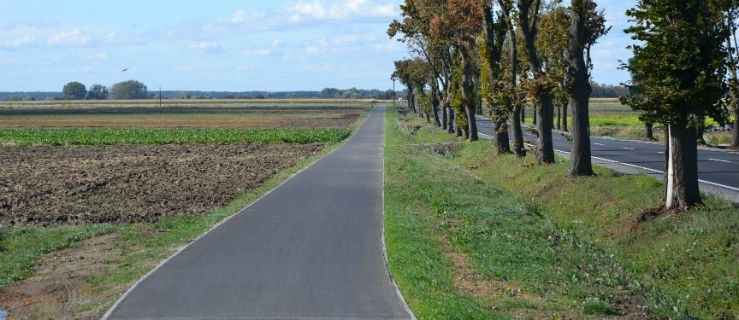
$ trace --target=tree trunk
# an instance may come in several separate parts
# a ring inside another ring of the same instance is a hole
[[[469,139],[469,123],[467,120],[467,108],[463,106],[463,107],[458,110],[455,110],[456,115],[459,120],[457,123],[461,123],[464,125],[457,125],[457,136],[463,137],[465,140]]]
[[[448,78],[446,85],[446,92],[447,92],[444,103],[448,113],[447,116],[447,133],[455,133],[455,113],[451,103],[452,103],[451,90],[452,81]]]
[[[540,106],[540,110],[538,110],[538,136],[536,150],[536,155],[537,163],[542,164],[544,163],[551,164],[555,162],[552,137],[553,115],[552,94],[544,91],[539,98],[541,102]]]
[[[521,114],[520,120],[521,118],[521,123],[526,123],[526,110],[525,106],[522,106],[520,112],[521,110],[520,116]]]
[[[648,140],[655,140],[653,133],[653,123],[649,122],[646,122],[645,125],[645,138]]]
[[[523,133],[521,122],[521,115],[522,109],[520,105],[516,104],[513,108],[511,118],[513,131],[514,151],[515,155],[519,158],[522,158],[526,156],[526,152],[524,144]]]
[[[557,130],[561,130],[561,112],[562,108],[563,107],[559,106],[555,109],[557,110],[556,127]]]
[[[568,108],[568,104],[564,104],[562,108],[562,129],[564,132],[568,132],[569,131],[568,126],[568,114],[567,112]]]
[[[441,121],[442,125],[442,130],[447,131],[448,131],[448,116],[446,102],[446,95],[449,93],[443,92],[442,91],[441,102],[441,111],[442,117]]]
[[[734,117],[732,135],[732,141],[731,146],[734,148],[739,148],[739,101],[735,101],[734,104]]]
[[[497,152],[499,154],[507,154],[511,153],[509,137],[508,128],[507,124],[500,108],[495,108],[493,111],[493,116],[492,123],[494,134]]]
[[[471,141],[477,141],[479,140],[477,132],[476,119],[476,106],[478,101],[474,92],[473,70],[471,64],[471,58],[468,51],[464,48],[460,48],[460,51],[462,59],[462,84],[461,82],[462,90],[462,100],[464,105],[464,109],[467,122],[467,128],[465,128],[465,138]]]
[[[457,137],[463,137],[467,140],[467,136],[465,134],[465,130],[469,127],[467,126],[462,126],[457,124],[464,122],[462,119],[463,119],[465,113],[463,112],[458,112],[458,110],[454,110],[456,122],[455,120],[455,133]]]
[[[440,127],[441,123],[439,117],[439,96],[438,83],[434,82],[437,80],[436,79],[435,76],[433,80],[431,83],[431,99],[434,124],[436,127]]]
[[[699,117],[698,118],[698,123],[697,123],[695,128],[696,134],[696,140],[698,145],[705,145],[707,144],[704,138],[705,128],[705,116],[701,116]]]
[[[665,186],[665,210],[684,210],[702,203],[699,191],[699,185],[697,167],[697,145],[696,141],[695,130],[687,128],[687,121],[685,115],[677,122],[668,124],[669,129],[668,144],[667,180]]]
[[[570,167],[568,172],[569,176],[589,176],[594,175],[591,160],[591,150],[589,130],[589,99],[592,89],[584,56],[585,28],[585,5],[583,0],[572,0],[572,8],[576,8],[571,15],[571,24],[569,30],[568,45],[569,75],[573,81],[569,96],[573,111],[572,146]]]
[[[447,107],[448,117],[448,133],[454,133],[456,132],[455,127],[455,120],[456,116],[454,111],[452,107],[450,106]]]
[[[471,141],[478,141],[479,139],[476,122],[476,109],[474,104],[470,105],[469,104],[467,108],[466,108],[468,120],[468,139]]]
[[[537,106],[535,105],[533,105],[532,110],[533,113],[532,118],[532,123],[535,127],[538,123],[538,117]]]
[[[507,19],[510,47],[509,51],[510,55],[510,70],[509,68],[510,77],[508,86],[510,102],[510,104],[507,108],[511,114],[511,126],[513,130],[514,153],[518,159],[526,156],[526,152],[524,144],[523,131],[521,126],[522,120],[522,108],[518,102],[516,89],[517,85],[517,76],[518,68],[516,31],[510,16],[510,6],[505,13]],[[506,143],[508,143],[508,133],[506,129],[505,136]],[[503,136],[499,136],[498,140],[503,139]],[[500,126],[497,133],[500,133]]]
[[[734,148],[739,148],[739,80],[737,74],[735,55],[731,50],[739,50],[735,45],[732,49],[731,37],[727,36],[726,42],[729,53],[728,56],[729,73],[733,82],[730,86],[729,91],[730,96],[733,107],[734,118],[733,125],[731,146]],[[734,39],[736,43],[736,38],[734,38]]]

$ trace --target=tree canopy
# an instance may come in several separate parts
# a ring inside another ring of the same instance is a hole
[[[108,98],[108,88],[100,84],[93,84],[89,89],[88,95],[88,99],[93,100],[104,100]]]
[[[62,99],[67,100],[84,100],[87,96],[87,91],[85,85],[79,82],[73,81],[75,82],[70,82],[64,85],[62,91]]]
[[[110,90],[110,98],[117,100],[142,99],[148,98],[148,94],[146,85],[138,81],[134,80],[130,80],[128,81],[120,82],[113,85]]]

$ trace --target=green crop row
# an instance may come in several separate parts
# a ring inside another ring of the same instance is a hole
[[[9,128],[0,130],[0,144],[51,145],[104,145],[127,144],[173,144],[196,143],[225,143],[254,142],[280,142],[306,144],[311,143],[334,143],[342,141],[350,135],[351,129],[321,128],[271,128],[267,129],[247,128]]]

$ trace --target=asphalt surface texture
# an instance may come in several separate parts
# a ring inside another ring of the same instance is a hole
[[[378,107],[356,133],[342,146],[188,246],[138,283],[105,315],[108,319],[411,319],[391,279],[385,263],[382,237],[384,116],[384,108]]]
[[[664,172],[665,148],[663,143],[658,143],[616,139],[604,137],[591,136],[591,150],[593,158],[601,164],[619,164],[628,168],[636,169],[644,173],[652,174],[656,177],[661,177]],[[732,152],[720,150],[711,150],[703,148],[698,148],[698,164],[699,178],[704,189],[723,189],[723,195],[728,195],[729,200],[739,201],[739,152]],[[554,149],[567,155],[571,149],[571,144],[562,133],[554,131],[553,136]],[[489,119],[478,117],[478,132],[489,136],[493,135],[492,123]],[[537,136],[529,132],[524,131],[524,139],[535,145]]]

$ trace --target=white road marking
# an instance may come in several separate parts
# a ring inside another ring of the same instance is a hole
[[[609,159],[602,158],[593,156],[592,158],[595,159],[613,163],[627,166],[651,172],[660,174],[664,174],[664,171],[657,170],[637,165],[622,162]],[[699,182],[715,186],[724,188],[735,191],[739,191],[739,188],[729,186],[713,182],[707,181],[699,178]]]
[[[658,154],[660,154],[664,155],[666,153],[662,151],[659,151]]]
[[[635,150],[635,148],[629,147],[622,147],[622,149],[631,151]]]
[[[605,144],[599,143],[594,143],[594,145],[601,146],[605,146]]]
[[[711,161],[724,163],[728,163],[730,164],[734,162],[728,160],[718,159],[709,158],[708,160]]]
[[[664,174],[664,171],[657,170],[646,167],[618,161],[599,157],[591,156],[591,158],[603,161],[617,164],[635,168],[659,174]],[[707,181],[700,178],[698,181],[706,184],[723,188],[739,192],[739,188],[729,186],[713,182]],[[572,153],[561,150],[555,149],[553,150],[568,156]]]

